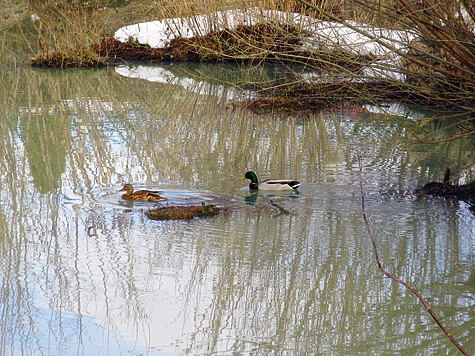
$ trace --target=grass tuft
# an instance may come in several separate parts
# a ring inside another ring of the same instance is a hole
[[[35,37],[37,48],[33,49],[35,56],[30,63],[34,66],[63,68],[70,67],[97,67],[104,66],[105,62],[95,53],[89,49],[92,44],[98,42],[106,29],[110,17],[113,12],[107,0],[86,1],[76,0],[58,0],[56,1],[39,1],[31,2],[31,11],[37,19],[33,22],[34,30],[31,34]]]
[[[146,214],[147,217],[154,220],[173,220],[192,219],[196,217],[208,217],[213,216],[219,214],[220,210],[219,208],[211,204],[207,205],[204,204],[200,206],[180,206],[176,205],[172,206],[162,206],[153,210],[148,211]]]
[[[90,67],[103,67],[107,65],[105,61],[94,53],[92,52],[80,53],[76,53],[53,52],[49,53],[42,53],[37,56],[31,60],[31,65],[36,67],[57,68],[71,68],[75,67],[79,68]]]

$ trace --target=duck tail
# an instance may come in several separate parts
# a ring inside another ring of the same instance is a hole
[[[296,189],[302,184],[299,182],[294,180],[294,181],[289,182],[288,184],[292,189]]]

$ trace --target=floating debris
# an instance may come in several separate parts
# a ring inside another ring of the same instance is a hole
[[[431,195],[443,197],[449,197],[462,200],[475,200],[475,181],[469,184],[463,185],[455,185],[448,183],[430,182],[423,186],[420,190],[421,193],[427,195]]]
[[[203,205],[193,206],[176,205],[166,206],[162,206],[152,210],[146,212],[147,217],[154,220],[171,220],[192,219],[196,217],[203,217],[212,216],[216,215],[220,213],[221,209],[215,206],[210,204],[206,205],[203,202]]]
[[[449,197],[462,200],[475,200],[475,181],[468,184],[462,185],[455,185],[450,183],[450,170],[451,169],[447,168],[444,175],[444,179],[443,183],[437,182],[430,182],[426,184],[415,192],[420,193],[427,195],[431,195],[443,197]]]

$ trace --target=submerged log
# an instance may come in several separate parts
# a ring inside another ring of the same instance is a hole
[[[425,195],[431,195],[443,197],[450,197],[463,200],[475,200],[475,181],[465,185],[455,185],[450,182],[450,170],[451,169],[447,168],[444,177],[444,183],[436,182],[430,182],[426,184],[421,188],[416,191]]]
[[[203,204],[204,205],[196,206],[186,206],[180,205],[162,206],[152,210],[146,212],[146,216],[151,219],[156,220],[171,220],[192,219],[196,217],[203,217],[212,216],[216,215],[220,213],[221,209],[211,204],[207,205]]]

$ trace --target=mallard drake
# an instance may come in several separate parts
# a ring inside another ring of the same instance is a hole
[[[134,192],[133,190],[133,186],[130,184],[125,184],[123,188],[119,191],[125,191],[126,193],[122,195],[122,199],[129,200],[147,202],[152,202],[168,200],[166,198],[162,197],[156,192],[155,191],[141,190]]]
[[[250,189],[271,190],[286,190],[297,189],[301,185],[299,181],[285,179],[281,180],[277,179],[270,179],[260,182],[259,182],[255,173],[249,170],[241,179],[247,179],[251,180],[249,187]]]

